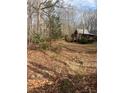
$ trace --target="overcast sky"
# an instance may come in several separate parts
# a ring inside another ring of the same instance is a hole
[[[96,9],[97,7],[97,1],[95,0],[64,0],[66,4],[67,3],[68,3],[72,5],[77,7],[79,9],[87,8],[91,8]]]

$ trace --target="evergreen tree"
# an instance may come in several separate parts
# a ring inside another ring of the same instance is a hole
[[[56,39],[61,38],[61,25],[59,16],[53,15],[51,17],[51,38]]]

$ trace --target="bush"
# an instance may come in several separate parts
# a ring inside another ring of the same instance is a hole
[[[89,41],[85,38],[81,38],[80,40],[79,38],[79,43],[87,43]]]
[[[32,42],[34,46],[38,46],[34,48],[40,50],[44,50],[49,49],[50,43],[49,44],[50,40],[49,38],[47,39],[42,39],[41,35],[42,37],[41,33],[34,33],[32,38]]]
[[[39,43],[44,41],[41,37],[41,32],[40,34],[38,33],[34,33],[32,39],[32,43],[36,44],[40,44]]]

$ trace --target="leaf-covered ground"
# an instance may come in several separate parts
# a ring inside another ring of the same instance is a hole
[[[40,50],[32,50],[28,49],[28,64],[27,62],[28,70],[28,93],[96,93],[97,82],[96,81],[97,76],[96,73],[96,44],[82,44],[70,43],[60,40],[62,41],[54,41],[52,44],[52,49],[50,50],[38,51]]]

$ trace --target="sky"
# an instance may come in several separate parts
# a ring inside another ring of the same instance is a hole
[[[64,0],[66,4],[67,3],[68,3],[76,7],[80,10],[86,8],[96,9],[97,7],[97,0]]]

